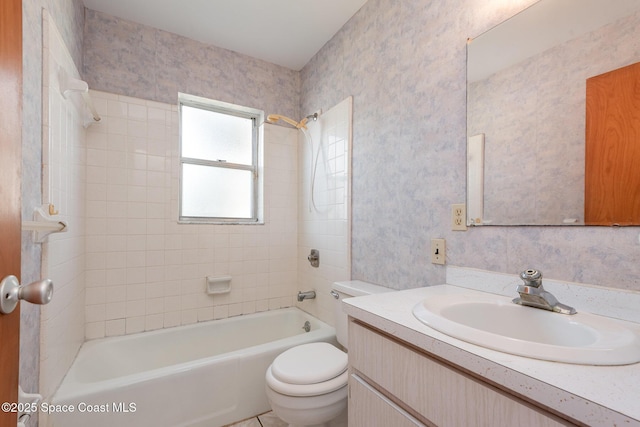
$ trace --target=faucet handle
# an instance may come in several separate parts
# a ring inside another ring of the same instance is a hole
[[[528,269],[520,273],[520,278],[524,281],[525,285],[533,287],[538,288],[542,285],[542,274],[540,271],[533,269]]]

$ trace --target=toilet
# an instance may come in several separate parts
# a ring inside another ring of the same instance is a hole
[[[266,372],[266,393],[273,412],[292,427],[329,426],[335,427],[347,425],[347,404],[348,360],[347,353],[326,342],[315,342],[297,346],[289,349],[277,356]],[[360,281],[334,282],[331,293],[337,341],[346,349],[348,342],[347,334],[348,322],[347,315],[342,312],[341,300],[345,298],[392,291],[391,289]]]

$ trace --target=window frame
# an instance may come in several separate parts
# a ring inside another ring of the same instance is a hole
[[[260,210],[258,204],[260,199],[259,152],[260,147],[259,140],[259,128],[263,121],[264,112],[260,110],[187,94],[179,93],[178,112],[179,141],[178,154],[180,166],[179,171],[179,190],[178,223],[195,223],[200,224],[204,223],[217,224],[260,224]],[[183,169],[185,164],[219,168],[251,171],[252,175],[251,218],[236,217],[188,216],[183,215]],[[183,139],[182,125],[182,110],[183,106],[244,118],[252,120],[252,164],[245,164],[228,162],[224,160],[211,160],[187,157],[183,157],[182,152]]]

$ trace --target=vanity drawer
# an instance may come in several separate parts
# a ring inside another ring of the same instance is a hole
[[[425,418],[422,421],[443,427],[450,426],[564,426],[572,424],[524,401],[462,372],[396,340],[350,320],[349,327],[349,363],[353,373],[360,374],[374,387],[410,412]]]
[[[356,375],[351,375],[349,382],[349,416],[348,427],[357,427],[386,426],[401,427],[427,427],[417,420],[397,405],[384,396]]]

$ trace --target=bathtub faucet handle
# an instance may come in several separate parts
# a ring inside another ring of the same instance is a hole
[[[319,267],[319,250],[315,249],[311,249],[310,253],[307,258],[310,263],[311,267]]]

